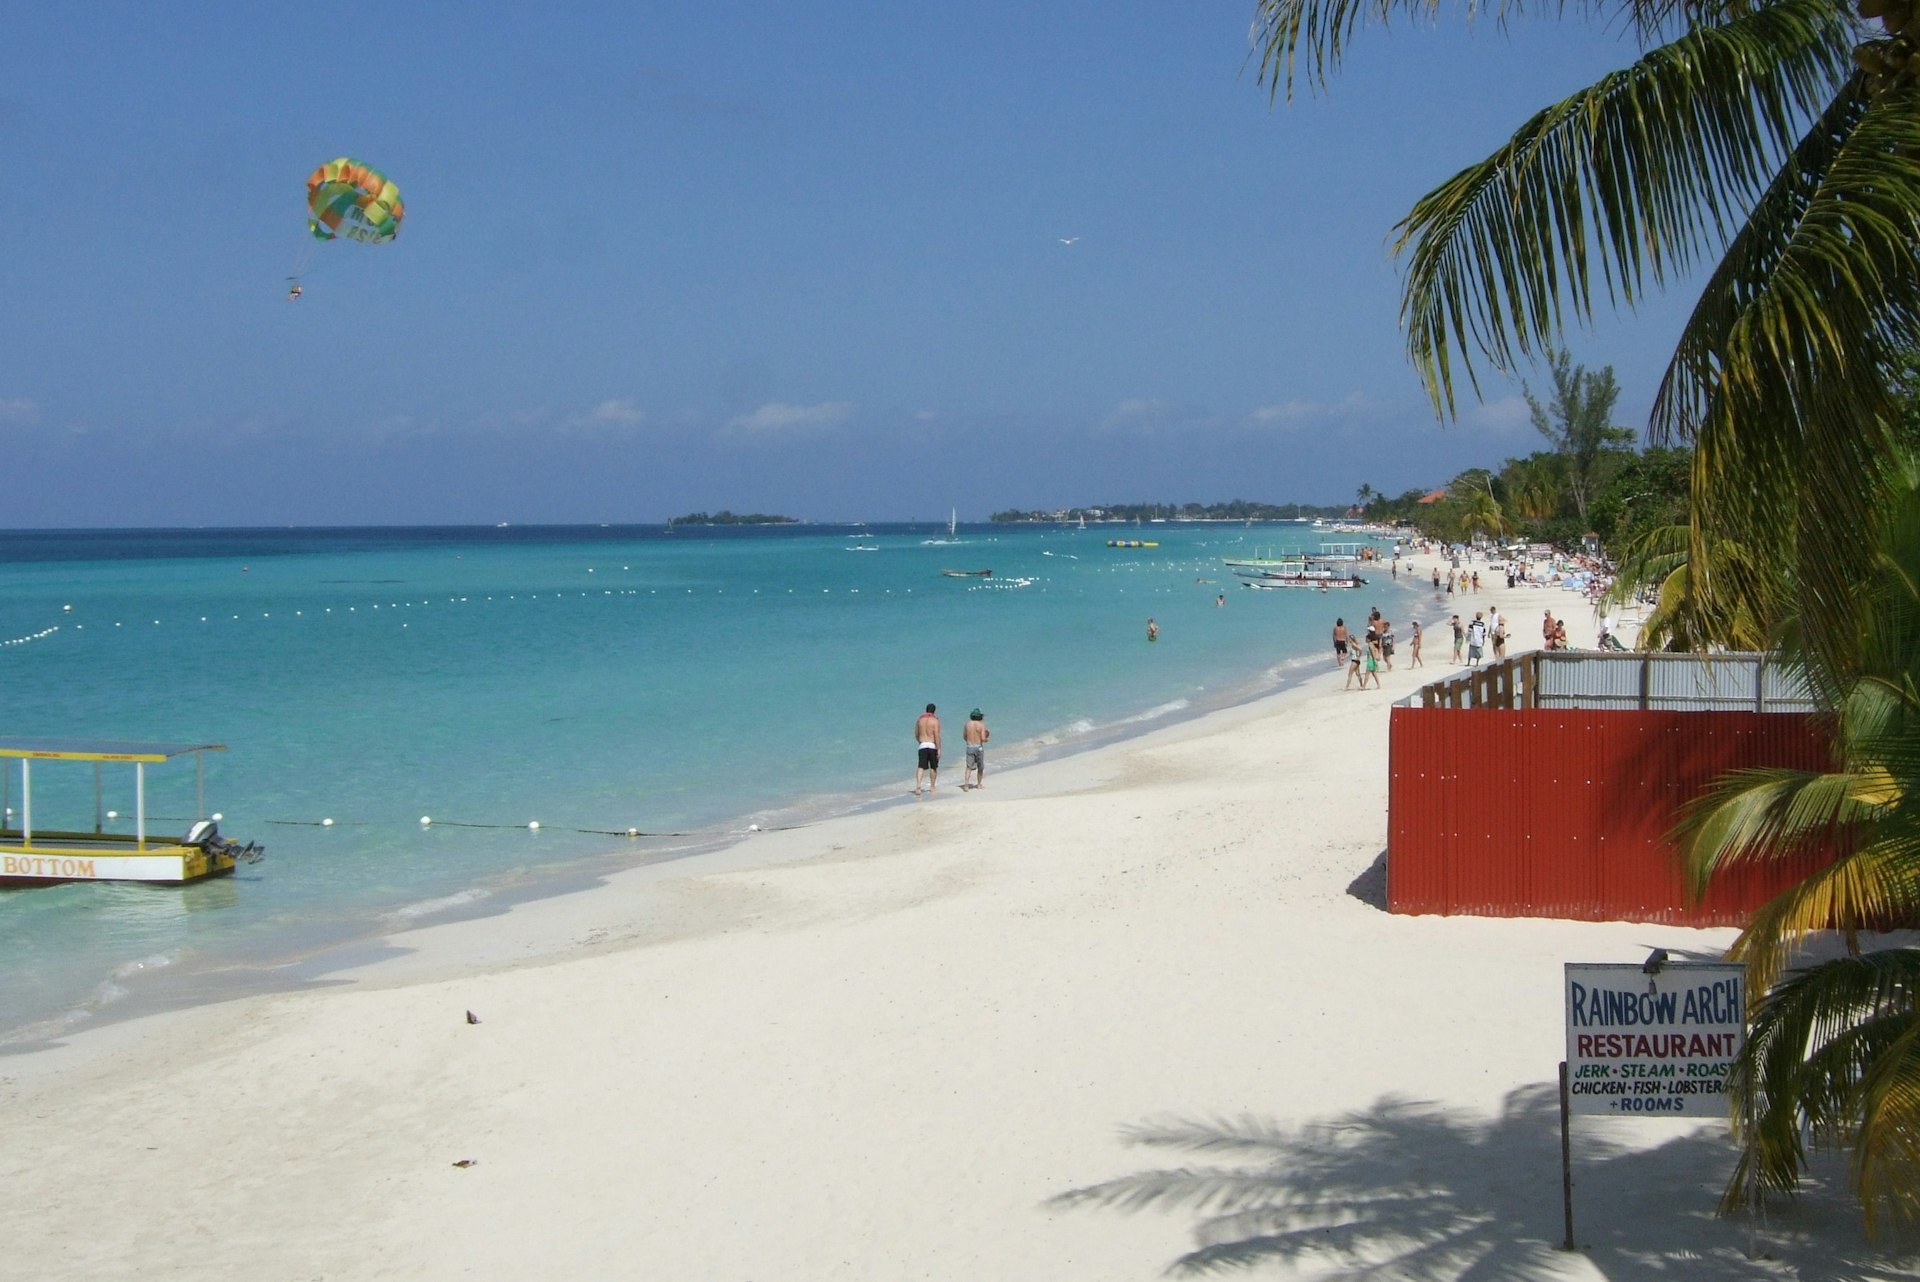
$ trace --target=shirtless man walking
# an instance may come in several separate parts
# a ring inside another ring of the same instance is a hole
[[[963,736],[965,743],[965,768],[963,774],[963,789],[970,787],[976,789],[984,786],[984,752],[990,733],[980,709],[975,708],[964,726]]]
[[[915,720],[914,733],[917,746],[917,761],[914,790],[916,797],[921,796],[921,779],[924,774],[927,782],[927,795],[932,797],[937,787],[937,776],[941,743],[941,725],[936,713],[935,703],[928,703],[924,712]]]

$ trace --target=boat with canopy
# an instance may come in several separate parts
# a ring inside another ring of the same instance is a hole
[[[242,844],[219,836],[217,818],[206,817],[204,754],[226,750],[225,745],[135,741],[0,737],[0,762],[19,761],[17,809],[12,768],[0,769],[0,796],[5,799],[4,821],[0,823],[0,887],[88,880],[118,880],[178,884],[231,873],[240,862],[257,862],[264,852],[256,843]],[[92,831],[36,827],[33,800],[33,768],[39,762],[92,763],[94,811]],[[181,838],[150,835],[147,808],[147,766],[191,756],[195,764],[195,817]],[[107,764],[132,764],[134,775],[133,833],[109,832],[106,825],[113,813],[104,809],[103,768]]]

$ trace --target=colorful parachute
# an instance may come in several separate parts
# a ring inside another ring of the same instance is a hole
[[[393,240],[398,233],[405,212],[396,186],[382,173],[355,159],[340,157],[319,166],[307,179],[309,229],[315,240],[328,241],[342,235],[364,243],[377,244]]]

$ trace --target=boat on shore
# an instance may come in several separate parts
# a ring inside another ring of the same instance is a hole
[[[204,753],[225,750],[225,745],[44,738],[0,738],[0,759],[19,760],[19,808],[16,825],[11,772],[1,772],[7,806],[0,832],[0,888],[101,880],[180,884],[233,873],[239,862],[257,862],[264,854],[259,844],[240,844],[218,834],[218,817],[206,817],[204,798]],[[37,829],[34,825],[32,790],[33,763],[43,761],[88,762],[93,764],[95,812],[92,830]],[[152,836],[148,833],[146,766],[192,755],[196,768],[196,818],[179,839]],[[102,808],[101,766],[106,763],[130,763],[134,766],[135,800],[133,833],[106,832],[107,811]]]

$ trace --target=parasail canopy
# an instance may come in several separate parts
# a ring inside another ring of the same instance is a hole
[[[316,240],[327,241],[342,236],[369,244],[384,243],[396,238],[405,212],[397,187],[381,172],[358,160],[342,157],[321,164],[307,179],[309,229]]]

